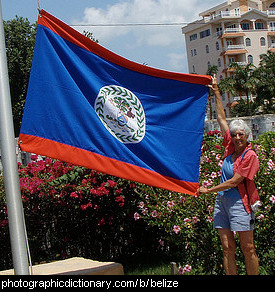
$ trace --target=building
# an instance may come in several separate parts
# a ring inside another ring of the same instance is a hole
[[[206,74],[208,68],[215,64],[218,68],[217,78],[219,82],[223,78],[229,77],[232,72],[229,68],[230,63],[235,62],[242,65],[252,63],[257,67],[260,60],[260,55],[270,51],[275,52],[275,0],[228,0],[226,2],[200,13],[201,19],[193,22],[182,28],[182,32],[185,36],[189,73]],[[223,99],[223,103],[227,117],[229,116],[229,108],[234,100],[234,98],[224,94]],[[214,100],[211,100],[212,106],[215,118],[215,107]]]

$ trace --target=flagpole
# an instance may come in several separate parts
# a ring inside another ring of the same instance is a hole
[[[20,190],[17,161],[15,150],[15,142],[10,95],[5,42],[2,14],[2,9],[1,0],[0,1],[0,144],[1,150],[5,189],[7,204],[10,238],[14,270],[16,275],[29,275],[27,245],[27,239],[25,229],[24,216]]]

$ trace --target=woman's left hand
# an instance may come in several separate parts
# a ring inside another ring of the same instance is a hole
[[[198,196],[202,194],[208,194],[209,192],[210,191],[206,188],[202,186],[198,189],[197,188],[197,192]]]

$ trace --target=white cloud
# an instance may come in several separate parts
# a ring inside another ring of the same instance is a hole
[[[78,30],[91,30],[102,45],[126,57],[132,53],[128,52],[125,54],[125,50],[138,50],[138,55],[145,60],[156,60],[156,56],[150,57],[148,51],[156,55],[161,53],[156,49],[161,48],[167,48],[165,53],[162,49],[162,56],[158,59],[165,59],[167,63],[151,64],[154,66],[163,68],[163,65],[168,69],[187,69],[186,64],[180,68],[180,64],[186,62],[184,38],[181,32],[182,25],[178,26],[131,26],[101,27],[94,26],[92,27],[78,28]],[[74,20],[73,23],[82,24],[111,24],[144,23],[185,23],[197,19],[200,12],[218,4],[219,0],[210,0],[208,1],[198,0],[121,0],[119,1],[109,1],[112,3],[103,8],[87,7],[81,20]],[[182,50],[182,55],[179,54]]]
[[[85,8],[83,19],[80,21],[75,20],[74,23],[89,24],[105,24],[138,23],[173,23],[177,22],[184,23],[196,19],[200,10],[200,6],[198,4],[199,0],[135,0],[127,1],[125,0],[106,7],[106,9],[91,7]],[[137,44],[160,45],[170,45],[175,36],[174,34],[166,34],[167,30],[164,26],[150,27],[143,26],[139,27],[122,27],[89,27],[89,30],[93,30],[96,36],[104,41],[108,41],[115,37],[129,33],[135,33],[138,40]],[[180,26],[172,26],[169,31],[177,31],[178,36],[181,37]]]
[[[170,67],[177,71],[180,71],[183,67],[184,62],[186,57],[185,54],[181,53],[170,53],[168,54],[169,60],[169,67]]]

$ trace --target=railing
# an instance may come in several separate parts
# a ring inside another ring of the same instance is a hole
[[[245,66],[249,63],[245,62],[232,62],[229,64],[225,64],[224,70],[225,69],[226,70],[231,69],[230,66],[232,63],[238,64],[240,66]]]
[[[275,15],[275,9],[273,10],[267,10],[266,13],[268,15]]]
[[[239,12],[227,11],[220,11],[219,13],[210,15],[210,16],[204,18],[205,22],[210,22],[208,21],[214,20],[219,18],[230,17],[239,17],[240,15],[240,13]]]
[[[245,46],[243,45],[228,45],[226,49],[227,50],[240,50],[245,49]]]
[[[228,18],[232,17],[237,18],[241,16],[241,13],[238,11],[221,11],[215,14],[209,15],[211,16],[204,17],[205,22],[207,22],[220,18]],[[272,10],[262,11],[261,12],[268,15],[275,15],[275,9],[271,9]]]

